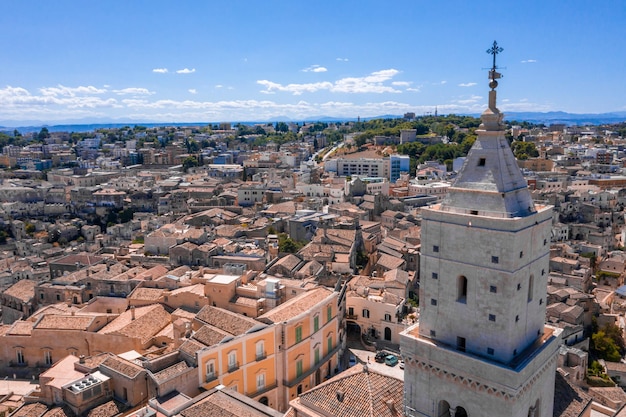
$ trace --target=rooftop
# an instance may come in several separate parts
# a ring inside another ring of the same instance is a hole
[[[259,317],[259,320],[264,321],[268,321],[272,323],[278,323],[293,319],[293,318],[309,311],[317,305],[327,300],[333,295],[334,292],[324,287],[318,287],[316,288],[301,294],[276,307]]]

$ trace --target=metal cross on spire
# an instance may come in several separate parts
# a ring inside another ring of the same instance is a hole
[[[494,40],[492,47],[486,51],[489,54],[493,55],[493,60],[492,71],[494,71],[497,69],[496,62],[496,55],[502,52],[503,52],[503,48],[498,46],[497,41]]]
[[[496,65],[496,55],[502,52],[503,48],[498,46],[497,41],[494,40],[492,47],[486,51],[488,54],[493,55],[493,62],[491,70],[489,72],[489,79],[492,81],[488,84],[493,90],[498,86],[497,79],[501,78],[502,75],[496,71],[498,67]]]

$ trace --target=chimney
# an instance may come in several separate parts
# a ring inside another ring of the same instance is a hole
[[[133,306],[130,307],[131,313],[131,320],[135,320],[135,307]]]
[[[341,390],[337,390],[336,393],[336,397],[339,402],[343,402],[345,396],[345,392]]]
[[[85,355],[80,355],[79,358],[79,363],[84,364],[85,362]]]

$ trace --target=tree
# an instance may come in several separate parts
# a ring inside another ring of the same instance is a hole
[[[278,237],[279,237],[279,252],[288,253],[295,253],[303,247],[303,244],[292,239],[285,233],[280,233]]]
[[[530,142],[514,141],[512,145],[512,149],[516,158],[522,160],[527,159],[530,157],[538,157],[539,153],[534,143]]]
[[[185,172],[190,168],[199,166],[199,163],[195,156],[189,156],[183,160],[183,168],[185,171]]]
[[[275,126],[275,130],[278,132],[288,132],[289,130],[289,129],[288,125],[284,122],[277,122]]]
[[[592,343],[593,349],[597,356],[608,361],[614,362],[618,362],[622,359],[617,346],[611,337],[609,337],[602,329],[596,333],[592,334]]]
[[[49,131],[47,127],[43,127],[40,131],[37,137],[38,140],[42,141],[45,139],[50,137],[50,135]]]

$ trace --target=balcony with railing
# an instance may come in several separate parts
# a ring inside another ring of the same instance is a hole
[[[246,394],[247,397],[253,398],[264,394],[276,388],[277,388],[277,384],[278,383],[274,382],[272,384],[268,384],[261,388],[258,388],[256,391]]]
[[[217,380],[218,377],[216,373],[211,373],[213,374],[207,374],[205,378],[205,382],[208,383],[212,382],[213,381]]]
[[[267,358],[267,354],[264,350],[263,352],[256,352],[255,360],[257,361],[261,361]]]
[[[316,365],[303,372],[303,373],[292,380],[283,380],[283,385],[284,385],[290,388],[294,387],[300,383],[306,378],[311,375],[315,372],[320,368],[322,364],[326,364],[326,362],[330,360],[333,356],[337,354],[341,348],[341,344],[337,344],[333,349],[333,350],[328,353],[323,357],[321,359]]]
[[[240,365],[238,361],[236,361],[228,364],[228,372],[233,372],[239,369]]]

